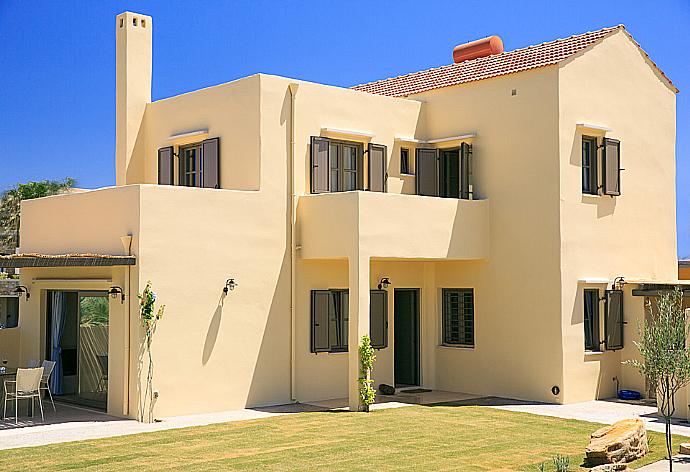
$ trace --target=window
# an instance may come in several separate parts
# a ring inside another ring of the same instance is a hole
[[[180,163],[180,185],[191,187],[201,187],[201,143],[196,144],[180,147],[179,153]]]
[[[311,146],[311,193],[320,193],[359,190],[363,189],[363,144],[345,141],[337,141],[326,138],[312,137]],[[327,175],[324,169],[328,169]]]
[[[409,158],[409,149],[405,148],[400,148],[400,173],[408,175],[412,174],[410,167]]]
[[[349,298],[349,291],[345,289],[331,289],[329,290],[311,290],[311,353],[326,352],[348,352]],[[376,349],[382,349],[387,347],[388,339],[388,312],[387,292],[383,290],[371,290],[370,295],[370,335],[372,347]]]
[[[583,302],[584,304],[584,328],[585,350],[590,351],[600,351],[599,328],[599,290],[595,289],[585,289]]]
[[[597,195],[598,191],[597,142],[596,138],[587,136],[582,136],[582,192],[588,194]]]
[[[219,170],[220,148],[219,138],[215,137],[198,143],[180,146],[176,155],[172,146],[165,147],[158,150],[158,185],[174,185],[174,158],[178,157],[178,185],[191,187],[220,188],[219,181]]]
[[[0,329],[11,328],[15,328],[18,326],[19,310],[19,297],[15,296],[0,296]]]
[[[311,352],[346,352],[348,348],[348,290],[313,290],[312,294],[311,325],[312,323]]]
[[[443,344],[449,345],[470,346],[474,346],[474,302],[473,289],[442,289],[442,326]]]
[[[623,290],[607,290],[605,293],[605,316],[606,350],[617,350],[624,348],[623,331],[624,323],[623,310]]]
[[[436,196],[448,198],[456,198],[469,199],[473,192],[472,175],[472,146],[463,142],[460,147],[447,149],[421,148],[416,149],[416,162],[415,166],[417,191],[417,195]]]

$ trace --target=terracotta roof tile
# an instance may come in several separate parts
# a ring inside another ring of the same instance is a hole
[[[351,89],[376,94],[397,97],[403,97],[431,90],[495,77],[556,64],[570,57],[616,31],[625,30],[623,24],[613,27],[605,28],[595,31],[573,36],[498,54],[443,66],[396,77],[354,86]],[[668,78],[659,70],[663,77],[675,88]],[[652,62],[653,67],[659,68]]]

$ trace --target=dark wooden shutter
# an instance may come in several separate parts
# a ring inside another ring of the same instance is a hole
[[[327,290],[313,290],[311,293],[311,352],[326,352],[330,350],[329,335],[329,315],[331,303],[331,293]]]
[[[608,138],[604,138],[603,142],[602,159],[602,169],[604,194],[609,195],[621,195],[620,186],[620,141]]]
[[[387,348],[388,334],[388,317],[387,301],[388,295],[385,290],[372,290],[370,293],[370,337],[372,347],[379,349]]]
[[[329,140],[325,138],[311,136],[311,193],[325,193],[330,191],[329,164]]]
[[[174,185],[174,155],[173,146],[168,147],[160,148],[158,151],[158,184],[163,185]]]
[[[438,153],[436,149],[416,149],[416,183],[418,195],[435,196],[439,196],[438,186],[439,176],[438,161]]]
[[[369,143],[368,148],[369,164],[368,168],[369,180],[369,190],[376,192],[387,192],[387,164],[386,166],[387,149],[385,145],[373,144]]]
[[[607,290],[605,293],[605,318],[606,350],[615,350],[622,349],[624,345],[623,334],[624,319],[623,314],[623,290]]]
[[[460,189],[460,199],[469,199],[471,172],[471,161],[472,147],[467,143],[462,143],[460,157],[461,161],[460,170],[461,168]]]
[[[219,138],[213,138],[202,141],[202,163],[201,172],[202,187],[220,189],[219,174],[219,161],[220,157]]]

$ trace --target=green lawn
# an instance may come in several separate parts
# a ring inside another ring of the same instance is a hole
[[[485,407],[455,406],[413,406],[402,408],[375,411],[369,414],[343,412],[303,413],[258,420],[222,424],[30,448],[0,451],[0,470],[125,470],[153,469],[204,470],[319,470],[340,471],[363,470],[537,470],[538,462],[549,461],[557,454],[570,456],[571,470],[578,470],[590,435],[598,426],[591,423],[503,411]],[[635,468],[662,458],[664,446],[663,434],[650,432],[651,450],[647,457],[633,464]]]

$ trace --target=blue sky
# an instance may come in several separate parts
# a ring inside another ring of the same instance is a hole
[[[115,105],[115,15],[126,10],[152,15],[154,29],[153,100],[263,72],[335,85],[346,86],[450,63],[453,45],[493,34],[501,35],[507,50],[622,23],[681,91],[677,98],[677,167],[679,256],[690,256],[690,73],[690,0],[626,1],[581,0],[577,2],[496,0],[490,1],[422,1],[360,2],[296,1],[292,2],[240,1],[88,1],[76,2],[0,0],[0,189],[22,181],[73,176],[82,187],[92,188],[114,184]]]

